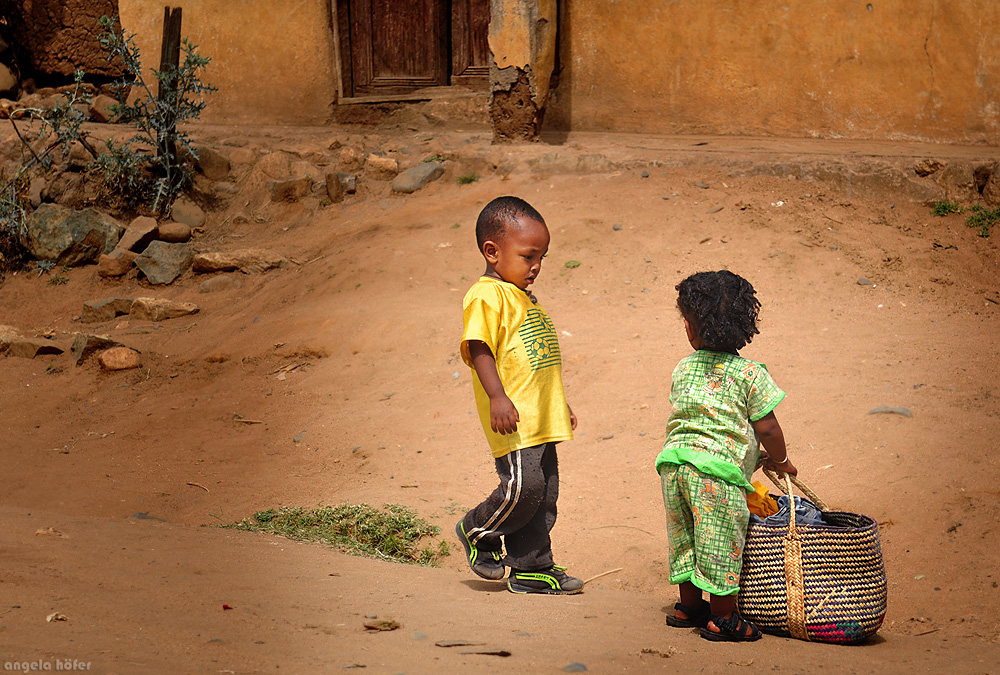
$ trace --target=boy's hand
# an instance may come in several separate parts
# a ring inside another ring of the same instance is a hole
[[[569,410],[569,414],[571,423],[571,429],[574,430],[577,428],[578,423],[577,418],[573,412],[571,407],[567,404]]]
[[[494,432],[505,435],[516,432],[519,419],[519,414],[515,406],[506,394],[503,394],[495,397],[491,397],[490,402],[491,427]]]

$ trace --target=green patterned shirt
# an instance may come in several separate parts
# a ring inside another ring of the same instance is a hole
[[[764,365],[730,353],[699,350],[681,360],[672,375],[670,400],[673,409],[667,423],[666,443],[656,459],[657,471],[664,464],[691,464],[701,471],[753,492],[750,480],[759,457],[759,444],[751,423],[764,417],[778,405],[785,395],[776,385]]]

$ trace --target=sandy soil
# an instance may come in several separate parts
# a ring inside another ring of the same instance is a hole
[[[738,162],[838,161],[859,153],[921,158],[928,148],[734,139],[675,139],[573,135],[557,144],[491,149],[487,132],[402,128],[378,132],[349,129],[199,129],[194,136],[231,154],[238,195],[221,197],[194,245],[201,250],[265,247],[296,261],[282,270],[235,277],[231,289],[199,294],[202,278],[189,274],[167,288],[134,279],[101,281],[92,267],[69,270],[67,285],[52,286],[34,272],[8,276],[0,285],[0,323],[65,341],[76,331],[104,333],[142,351],[142,369],[106,374],[91,360],[76,368],[68,356],[0,359],[3,488],[0,514],[0,658],[6,671],[18,663],[86,664],[99,673],[314,673],[364,666],[369,673],[435,673],[474,669],[555,673],[576,662],[595,672],[925,672],[1000,673],[1000,595],[998,458],[998,254],[996,238],[978,238],[959,215],[936,219],[927,207],[887,193],[860,196],[831,184],[747,175]],[[890,585],[889,612],[878,637],[863,647],[844,648],[769,637],[750,645],[715,645],[663,623],[677,596],[667,580],[664,516],[653,460],[663,442],[670,371],[689,350],[674,305],[674,284],[693,271],[729,268],[751,279],[763,304],[761,334],[743,354],[765,362],[788,397],[776,411],[801,477],[832,505],[878,519]],[[560,518],[553,535],[557,560],[583,579],[620,567],[572,597],[517,597],[469,572],[451,533],[455,520],[493,488],[495,476],[474,410],[470,373],[458,357],[462,294],[484,268],[474,244],[474,219],[485,202],[503,193],[524,196],[547,218],[554,239],[535,290],[560,331],[568,398],[580,420],[576,440],[561,446]],[[437,570],[351,557],[324,547],[212,527],[272,506],[399,502],[440,526],[454,553]],[[269,152],[333,169],[339,155],[330,141],[391,152],[408,166],[435,152],[454,157],[444,178],[411,196],[392,195],[388,183],[365,177],[343,203],[323,206],[318,195],[290,204],[270,204],[258,158]],[[86,327],[75,320],[84,301],[113,295],[164,297],[198,303],[200,314],[155,324],[124,319]],[[556,150],[563,159],[605,154],[617,166],[585,175],[532,167],[531,161]],[[506,658],[435,645],[442,640],[468,640],[511,652]],[[402,629],[376,633],[363,629],[366,614],[395,619]],[[906,406],[913,416],[867,414],[878,406]],[[455,178],[473,170],[481,180],[459,187]],[[55,611],[69,621],[45,621]]]

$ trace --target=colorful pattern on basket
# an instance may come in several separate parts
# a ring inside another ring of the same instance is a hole
[[[880,546],[877,523],[866,515],[828,510],[824,515],[825,525],[799,525],[795,528],[800,543],[806,640],[852,645],[864,641],[878,630],[885,616],[887,601],[887,584]],[[738,611],[748,620],[757,624],[765,633],[791,635],[785,567],[785,544],[789,528],[750,523],[748,527],[738,601]]]

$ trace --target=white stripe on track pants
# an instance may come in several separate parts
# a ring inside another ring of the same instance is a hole
[[[505,565],[520,571],[536,571],[549,568],[553,563],[549,533],[556,522],[558,489],[558,467],[555,442],[520,449],[495,460],[500,480],[499,486],[479,505],[467,513],[463,520],[468,538],[482,551],[500,551],[502,544],[506,547]]]

